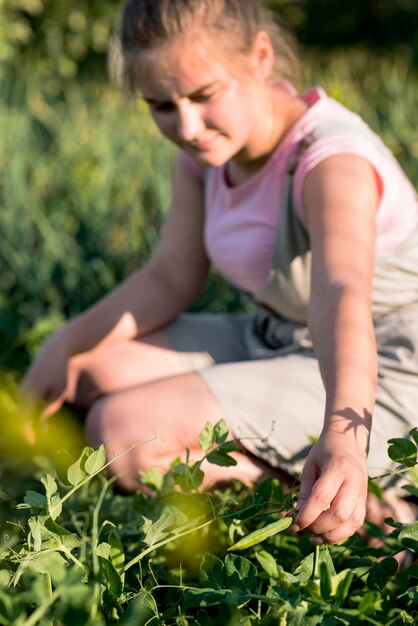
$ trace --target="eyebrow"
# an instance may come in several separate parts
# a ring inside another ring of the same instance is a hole
[[[199,88],[193,92],[181,97],[192,98],[200,95],[207,90],[213,88],[218,85],[220,81],[214,81],[203,86]],[[149,98],[143,95],[143,100],[150,105],[170,103],[171,101],[160,100],[153,98]]]

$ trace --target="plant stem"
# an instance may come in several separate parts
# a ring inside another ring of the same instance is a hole
[[[170,542],[178,539],[191,533],[204,528],[208,526],[215,521],[222,518],[213,518],[208,521],[201,524],[197,526],[180,533],[176,534],[156,543],[145,550],[135,557],[125,565],[124,569],[124,573],[134,565],[141,561],[146,555],[163,546]]]
[[[55,601],[60,596],[61,590],[57,589],[52,593],[47,602],[46,602],[35,610],[29,617],[25,622],[25,626],[35,626],[41,619],[49,608]]]
[[[71,497],[74,493],[88,482],[94,477],[100,473],[105,469],[110,466],[113,462],[119,459],[128,453],[136,447],[134,443],[132,446],[119,455],[113,458],[102,467],[88,476],[75,486],[62,498],[59,501],[55,506],[61,504]]]
[[[319,577],[319,564],[320,546],[316,544],[314,554],[313,570],[312,575],[314,579],[320,578]]]

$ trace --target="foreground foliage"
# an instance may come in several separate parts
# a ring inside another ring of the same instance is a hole
[[[233,626],[355,625],[360,624],[393,625],[418,623],[418,565],[412,565],[398,573],[394,555],[406,548],[418,549],[418,523],[405,525],[389,521],[393,529],[380,548],[370,548],[358,534],[340,545],[313,548],[307,537],[288,534],[289,517],[279,521],[281,513],[292,508],[293,493],[285,493],[277,479],[267,479],[252,488],[237,481],[224,489],[204,490],[203,460],[223,466],[235,464],[230,454],[238,447],[229,438],[223,421],[214,426],[208,423],[200,436],[202,459],[191,464],[186,450],[185,459],[176,459],[165,476],[153,468],[140,477],[142,489],[134,495],[119,494],[104,471],[108,466],[103,446],[96,450],[88,448],[64,470],[63,462],[48,463],[45,458],[38,458],[32,487],[23,495],[15,513],[9,509],[8,524],[3,521],[0,554],[0,622],[1,626],[92,625],[154,626],[227,624]],[[408,493],[418,496],[417,450],[418,432],[415,428],[408,439],[391,440],[389,452],[393,460],[401,464],[409,479]],[[7,469],[3,449],[3,484],[8,484],[11,468]],[[380,529],[369,526],[369,533],[382,537]]]

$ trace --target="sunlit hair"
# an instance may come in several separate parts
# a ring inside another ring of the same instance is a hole
[[[227,52],[233,52],[245,55],[251,51],[255,36],[260,30],[269,33],[275,52],[274,76],[294,83],[298,76],[299,66],[292,37],[283,25],[268,11],[255,0],[127,0],[123,9],[120,36],[127,82],[132,88],[140,70],[138,57],[141,52],[154,49],[174,39],[196,27],[202,27],[220,38],[221,43]]]

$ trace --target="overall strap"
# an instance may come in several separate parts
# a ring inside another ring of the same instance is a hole
[[[366,139],[377,147],[384,149],[384,145],[379,138],[370,131],[367,126],[363,128],[360,124],[337,120],[329,120],[318,126],[298,144],[294,155],[288,164],[283,191],[275,249],[271,268],[265,288],[252,298],[261,307],[275,312],[275,314],[284,319],[306,324],[311,288],[311,254],[309,234],[294,209],[293,202],[293,185],[295,173],[302,157],[305,152],[314,142],[327,137],[345,134],[354,135]]]

